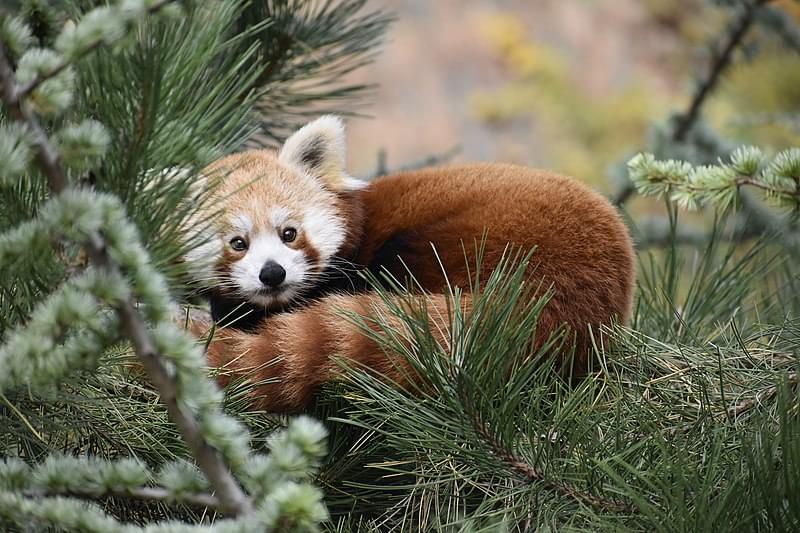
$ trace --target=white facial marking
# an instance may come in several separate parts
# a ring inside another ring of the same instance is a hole
[[[326,263],[339,249],[344,242],[346,234],[345,224],[331,207],[321,205],[307,209],[304,216],[303,229],[305,235],[312,245],[319,252],[322,263]]]
[[[276,233],[270,232],[257,234],[251,237],[248,250],[243,258],[232,265],[231,276],[245,297],[253,303],[264,306],[269,306],[276,302],[287,303],[297,295],[297,285],[302,285],[309,269],[303,252],[286,246]],[[286,291],[273,295],[262,293],[265,288],[259,278],[260,271],[268,261],[274,261],[286,270],[286,277],[281,287]]]
[[[189,250],[186,254],[184,258],[191,276],[195,279],[207,283],[216,277],[215,267],[222,255],[223,251],[223,244],[217,235],[211,235],[203,243]]]
[[[252,230],[253,223],[249,216],[245,214],[239,214],[232,217],[231,223],[235,231],[239,233],[236,235],[245,236]]]
[[[280,228],[290,220],[291,214],[288,209],[281,207],[272,207],[270,215],[270,220],[274,228]]]

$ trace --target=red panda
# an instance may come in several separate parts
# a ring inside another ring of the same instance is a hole
[[[356,271],[386,272],[400,281],[410,272],[427,295],[430,317],[446,315],[445,291],[449,285],[468,288],[476,241],[483,242],[481,272],[491,275],[510,245],[523,250],[535,249],[528,275],[533,282],[552,288],[552,297],[540,315],[536,337],[545,339],[564,324],[575,338],[575,373],[585,372],[591,344],[589,329],[630,318],[635,273],[633,245],[624,223],[608,200],[578,181],[546,171],[505,164],[475,164],[410,171],[365,182],[349,177],[345,170],[344,127],[338,118],[326,115],[295,132],[277,153],[269,150],[248,151],[226,157],[207,168],[205,175],[220,176],[216,192],[224,209],[214,237],[191,254],[190,261],[210,256],[209,285],[214,319],[219,321],[244,302],[254,317],[241,326],[218,329],[208,346],[209,365],[220,369],[223,383],[234,377],[246,377],[261,384],[252,391],[256,405],[271,411],[297,411],[308,405],[319,385],[335,377],[334,355],[347,358],[401,382],[405,373],[358,326],[340,316],[343,310],[368,315],[382,305],[379,298],[357,283]],[[192,331],[201,336],[210,325],[201,320],[192,323]]]

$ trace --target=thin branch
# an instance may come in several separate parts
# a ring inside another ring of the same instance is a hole
[[[755,188],[774,194],[781,196],[791,197],[800,200],[800,189],[796,188],[789,189],[773,187],[758,180],[750,176],[740,176],[736,178],[736,186],[749,185]],[[794,181],[800,181],[796,176]]]
[[[495,456],[514,470],[528,483],[541,483],[544,488],[562,495],[587,504],[601,511],[623,513],[630,513],[634,511],[630,504],[611,499],[604,498],[578,488],[568,483],[547,477],[535,467],[518,456],[510,449],[497,439],[479,412],[467,396],[466,387],[459,386],[459,395],[473,427],[476,432],[485,442]],[[458,383],[464,383],[460,379]]]
[[[393,169],[388,169],[386,161],[386,151],[382,149],[378,151],[376,170],[364,179],[370,180],[378,178],[383,176],[420,169],[441,164],[449,161],[462,152],[462,145],[456,145],[445,151],[429,155],[422,159],[401,166]]]
[[[217,509],[221,507],[219,499],[214,495],[206,493],[191,493],[182,495],[178,497],[169,491],[159,487],[138,487],[134,488],[110,488],[107,492],[100,494],[89,491],[78,491],[74,490],[64,491],[26,490],[22,492],[26,498],[43,498],[57,496],[66,496],[93,500],[111,497],[117,497],[132,498],[147,501],[174,502],[187,504],[192,506],[213,508]]]
[[[755,397],[744,400],[731,407],[727,411],[727,413],[730,418],[735,418],[754,408],[775,397],[780,389],[779,385],[775,385],[768,388],[756,395]],[[796,372],[792,372],[788,377],[787,381],[789,387],[795,387],[798,383],[798,375]]]
[[[124,333],[131,339],[134,349],[148,376],[159,392],[163,402],[200,468],[206,476],[219,498],[222,510],[233,515],[250,514],[253,510],[252,503],[232,475],[219,452],[206,441],[194,416],[178,403],[176,379],[165,365],[142,316],[131,297],[114,307],[122,323]],[[40,169],[46,176],[53,194],[57,195],[68,189],[68,180],[59,161],[59,156],[37,119],[21,101],[19,91],[4,46],[0,42],[0,84],[2,88],[2,98],[12,118],[26,125],[32,133],[36,161]],[[119,274],[120,267],[109,255],[106,243],[101,234],[94,232],[84,244],[87,253],[94,264],[114,274]]]
[[[74,63],[72,61],[65,59],[57,65],[46,72],[37,76],[26,84],[19,86],[18,92],[20,100],[28,96],[40,85],[47,80],[56,76]],[[98,39],[87,46],[75,59],[80,59],[89,53],[99,48],[103,43],[103,39]]]
[[[793,198],[800,200],[800,189],[796,188],[787,189],[785,188],[774,187],[759,180],[753,176],[741,175],[733,178],[732,183],[738,189],[745,185],[753,187],[775,195]],[[726,183],[714,186],[694,185],[685,180],[679,180],[666,176],[660,176],[656,175],[648,180],[686,191],[693,192],[720,192],[730,188],[731,184]]]
[[[772,0],[754,0],[745,4],[742,14],[731,23],[720,51],[714,55],[706,73],[699,83],[691,99],[687,110],[677,116],[677,124],[672,133],[671,138],[673,142],[684,142],[686,138],[699,117],[702,107],[711,93],[718,83],[724,70],[730,65],[735,50],[742,42],[747,33],[754,23],[761,7]],[[617,192],[613,194],[611,200],[614,205],[619,207],[626,203],[636,191],[634,184],[628,178],[621,186]]]
[[[580,489],[565,482],[546,477],[534,467],[519,457],[497,440],[479,416],[473,416],[473,426],[477,433],[481,435],[496,456],[511,467],[528,482],[539,482],[547,489],[562,495],[587,504],[601,511],[623,513],[630,513],[634,511],[631,505],[620,501],[604,498]]]
[[[65,58],[62,62],[46,72],[36,77],[27,83],[18,87],[18,99],[22,100],[29,95],[43,82],[57,75],[78,60],[84,57],[104,44],[104,40],[100,38],[93,41],[80,51],[77,57],[70,59]],[[161,0],[147,9],[147,13],[151,14],[156,12],[163,8],[166,4],[174,2],[176,0]]]
[[[734,50],[740,45],[748,31],[756,20],[756,15],[760,7],[772,0],[756,0],[746,3],[740,17],[733,22],[730,26],[723,45],[720,51],[714,57],[707,73],[698,86],[686,112],[679,118],[679,122],[671,138],[677,142],[683,141],[699,116],[701,109],[707,98],[717,84],[723,71],[728,67],[732,59]]]

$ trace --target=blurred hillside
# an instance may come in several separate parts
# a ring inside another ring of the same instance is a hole
[[[607,166],[644,145],[649,125],[687,104],[693,75],[708,60],[703,48],[725,23],[724,13],[703,0],[436,0],[374,0],[371,4],[392,10],[398,18],[376,63],[357,73],[359,81],[379,84],[370,104],[360,111],[374,118],[350,120],[350,165],[355,174],[368,174],[375,168],[378,150],[386,148],[389,169],[459,145],[464,149],[458,160],[499,160],[551,168],[574,175],[605,188]],[[798,141],[796,124],[770,124],[769,111],[800,108],[800,61],[784,53],[761,55],[757,64],[734,67],[710,113],[726,135],[733,135],[747,143],[753,136],[781,147]],[[730,123],[726,117],[733,111],[754,111],[753,120]],[[797,3],[779,2],[797,11]]]

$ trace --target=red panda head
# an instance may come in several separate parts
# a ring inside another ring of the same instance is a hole
[[[218,182],[214,188],[217,207],[222,207],[221,219],[214,221],[215,235],[204,245],[193,250],[186,259],[190,263],[205,263],[203,284],[230,298],[245,301],[260,307],[273,308],[288,304],[318,284],[335,255],[352,239],[349,194],[366,184],[349,176],[344,171],[345,145],[344,128],[340,118],[324,116],[308,124],[290,136],[279,151],[254,150],[232,155],[217,161],[204,170],[204,175],[213,182]]]

